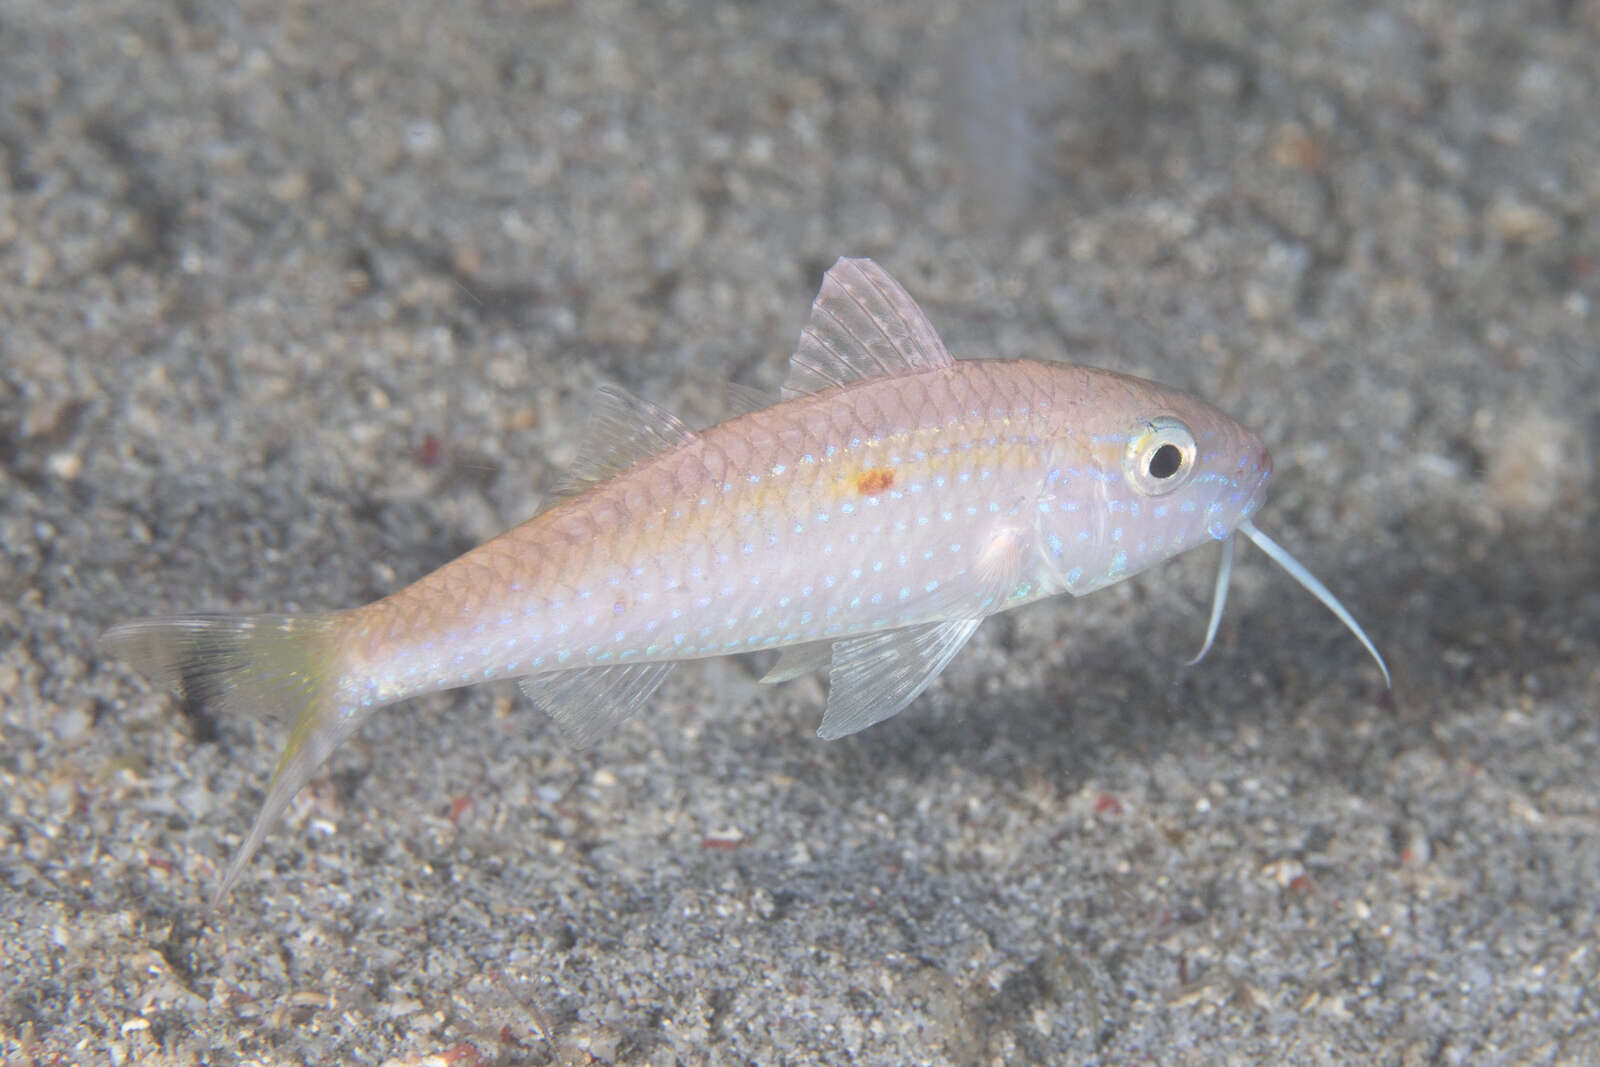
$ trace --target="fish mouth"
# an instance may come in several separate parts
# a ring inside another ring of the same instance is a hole
[[[1242,513],[1242,521],[1247,521],[1265,504],[1267,492],[1274,470],[1273,458],[1265,446],[1257,440],[1254,451],[1254,463],[1250,465],[1256,476],[1256,481]]]

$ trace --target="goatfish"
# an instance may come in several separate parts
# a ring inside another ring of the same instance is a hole
[[[1263,441],[1211,405],[1165,386],[1109,370],[1028,360],[955,360],[911,295],[870,259],[840,259],[826,274],[794,354],[780,401],[696,432],[657,406],[616,389],[602,388],[594,424],[607,447],[592,450],[586,485],[534,517],[375,604],[327,614],[235,616],[200,614],[125,623],[104,634],[103,645],[192,705],[223,713],[263,713],[293,723],[264,802],[217,892],[221,902],[294,796],[332,752],[380,708],[416,696],[496,679],[515,679],[576,746],[590,743],[643,706],[679,661],[768,649],[783,651],[762,682],[779,682],[825,668],[830,685],[819,737],[839,739],[899,713],[930,685],[989,615],[1061,593],[1083,596],[1208,542],[1223,544],[1210,617],[1197,663],[1211,646],[1225,606],[1236,532],[1253,542],[1337,616],[1390,676],[1373,642],[1327,588],[1251,521],[1263,502],[1273,465]]]

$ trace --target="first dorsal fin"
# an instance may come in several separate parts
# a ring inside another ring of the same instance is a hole
[[[789,399],[866,379],[919,372],[945,367],[955,363],[930,322],[906,290],[871,259],[840,259],[828,270],[790,364],[789,374],[783,388],[783,398]]]
[[[569,472],[569,484],[564,491],[576,492],[630,468],[641,460],[669,450],[693,439],[694,434],[685,423],[666,410],[615,385],[606,384],[597,388],[589,423],[585,428],[578,458]]]

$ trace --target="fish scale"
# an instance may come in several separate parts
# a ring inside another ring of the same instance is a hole
[[[841,260],[828,273],[793,358],[783,401],[695,433],[660,408],[616,390],[601,391],[588,483],[548,510],[381,601],[344,612],[298,618],[194,616],[123,624],[106,634],[105,643],[190,700],[228,710],[277,712],[295,723],[266,801],[223,882],[225,892],[298,788],[376,709],[414,696],[496,678],[515,678],[576,743],[588,743],[644,704],[677,660],[775,648],[785,652],[763,681],[778,682],[818,668],[829,671],[829,697],[819,736],[839,738],[897,713],[928,686],[987,616],[1052,594],[1087,594],[1203,543],[1222,541],[1224,554],[1202,656],[1221,619],[1236,530],[1257,543],[1350,626],[1382,666],[1376,650],[1332,594],[1249,521],[1264,501],[1272,463],[1260,440],[1214,407],[1176,390],[1108,370],[1019,360],[955,361],[910,296],[871,260]]]
[[[1040,452],[1007,424],[1026,393],[996,385],[1025,365],[973,365],[933,382],[909,382],[920,402],[895,406],[881,384],[827,404],[792,402],[721,424],[675,451],[628,470],[590,496],[569,501],[397,594],[355,613],[368,637],[354,652],[375,673],[411,675],[417,692],[558,661],[567,666],[596,665],[623,659],[678,659],[924,621],[931,608],[900,593],[944,580],[949,608],[979,592],[963,588],[1001,506],[1010,518],[1026,501],[1001,487],[1043,482]],[[425,643],[459,670],[414,669]],[[496,618],[486,631],[449,626],[450,619]],[[468,567],[498,577],[493,584],[458,578]],[[503,654],[511,639],[519,650],[515,661]],[[1035,382],[1034,407],[1048,402]],[[412,694],[387,688],[392,700]]]
[[[1106,508],[1081,508],[1071,475],[1051,481],[1051,474],[1090,468],[1106,443],[1121,448],[1068,401],[1083,395],[1093,376],[1115,381],[1111,373],[998,360],[970,363],[782,404],[722,424],[481,547],[414,585],[353,615],[358,641],[350,654],[380,702],[529,671],[711,656],[911,625],[947,615],[987,615],[999,596],[1010,607],[1069,587],[1049,572],[1023,571],[1013,588],[993,589],[978,564],[1002,529],[1016,529],[1023,542],[1049,482],[1079,516],[1074,569],[1111,579],[1122,539],[1100,522]],[[1171,532],[1176,541],[1193,541],[1198,522],[1187,522]]]

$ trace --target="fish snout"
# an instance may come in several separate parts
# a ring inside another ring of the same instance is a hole
[[[1239,485],[1245,499],[1245,504],[1241,514],[1241,519],[1248,519],[1258,511],[1265,502],[1273,471],[1273,462],[1269,449],[1258,439],[1253,439],[1246,451],[1240,465]]]

